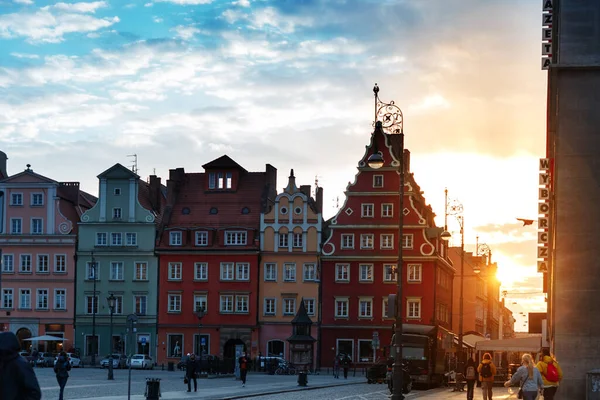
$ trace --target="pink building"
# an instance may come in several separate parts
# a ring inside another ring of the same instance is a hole
[[[30,342],[22,339],[46,334],[66,338],[64,349],[69,350],[74,342],[75,268],[76,230],[80,215],[92,206],[97,199],[79,190],[78,182],[60,183],[33,172],[29,164],[23,172],[10,176],[6,173],[6,155],[0,151],[0,204],[0,235],[1,269],[0,330],[9,330],[16,333],[24,350],[34,347],[41,351],[61,351],[61,345],[56,342]]]

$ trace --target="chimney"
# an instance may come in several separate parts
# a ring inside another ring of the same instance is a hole
[[[323,211],[323,189],[322,187],[318,187],[316,193],[316,202],[318,210],[321,214]]]
[[[7,170],[7,156],[4,152],[0,151],[0,179],[4,179],[8,177]]]
[[[300,192],[304,194],[309,198],[310,198],[311,194],[311,185],[301,185],[300,188]]]
[[[268,186],[268,199],[274,200],[277,194],[277,169],[270,164],[266,164],[266,183]]]
[[[154,175],[150,175],[149,188],[150,203],[154,211],[159,212],[161,207],[161,178]]]
[[[179,190],[179,188],[183,181],[185,176],[185,172],[184,168],[179,168],[175,169],[169,169],[169,178],[167,181],[167,204],[171,206],[176,203],[176,195]]]
[[[410,172],[410,151],[406,149],[404,149],[404,168],[405,172]]]
[[[63,198],[69,201],[75,205],[79,205],[79,198],[80,182],[60,182],[58,190],[58,195]]]

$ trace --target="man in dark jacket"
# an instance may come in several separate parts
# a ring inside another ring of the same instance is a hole
[[[196,359],[195,354],[191,354],[186,363],[186,373],[188,389],[188,392],[191,392],[191,382],[193,379],[194,387],[194,391],[197,392],[197,382],[198,364]]]
[[[14,333],[10,332],[0,332],[0,399],[5,400],[41,400],[41,391],[36,377],[32,368],[24,358],[19,355],[20,348],[18,339]]]

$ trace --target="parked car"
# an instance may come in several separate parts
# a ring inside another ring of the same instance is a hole
[[[37,360],[35,360],[36,366],[41,367],[53,367],[55,358],[56,358],[57,354],[55,353],[43,352],[39,352]]]
[[[117,368],[118,369],[127,367],[127,357],[124,355],[114,353],[116,354],[112,354],[113,368]],[[105,356],[100,362],[100,364],[101,368],[108,368],[109,364],[109,359],[110,355]]]
[[[78,368],[81,364],[81,360],[78,354],[72,353],[66,353],[70,364],[71,364],[71,367]],[[54,365],[55,365],[58,359],[58,354],[57,354],[54,360]]]
[[[131,369],[152,369],[154,364],[153,360],[150,356],[143,354],[135,354],[127,361],[127,366],[131,365]]]

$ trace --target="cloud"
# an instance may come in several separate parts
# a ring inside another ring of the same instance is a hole
[[[32,0],[12,0],[16,3],[20,4],[24,4],[29,5],[34,4],[34,1]]]
[[[209,4],[213,2],[213,0],[155,0],[156,3],[166,2],[181,5],[200,5]]]
[[[11,56],[22,59],[39,59],[39,55],[35,54],[16,53],[11,53]]]
[[[41,8],[43,10],[49,10],[54,9],[66,12],[85,13],[95,13],[96,9],[107,7],[107,3],[104,1],[87,2],[73,3],[68,3],[60,2],[50,6],[46,6]]]
[[[165,20],[164,19],[157,16],[154,16],[153,19],[154,22],[157,23],[161,23]]]
[[[251,5],[249,0],[240,0],[236,1],[231,2],[233,3],[231,4],[236,5],[243,7],[250,7],[250,5]]]
[[[195,34],[200,32],[200,30],[199,29],[192,26],[186,26],[180,25],[171,29],[171,30],[176,32],[176,37],[178,37],[184,40],[189,40],[193,38]]]

